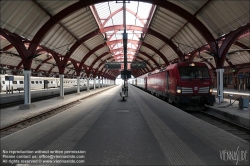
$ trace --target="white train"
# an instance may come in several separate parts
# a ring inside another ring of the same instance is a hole
[[[0,91],[6,91],[7,87],[8,89],[19,90],[23,90],[24,88],[24,76],[8,75],[0,75]],[[31,83],[31,87],[32,91],[34,89],[53,88],[56,88],[60,86],[60,80],[59,78],[45,77],[32,77],[30,79]],[[77,79],[72,79],[64,78],[64,87],[70,87],[77,86]],[[80,79],[80,86],[87,86],[87,80],[85,79]],[[90,80],[90,84],[88,85],[92,86],[94,84],[94,80]],[[10,81],[9,81],[8,77],[12,77],[14,79]],[[98,82],[96,82],[96,86],[98,86]]]

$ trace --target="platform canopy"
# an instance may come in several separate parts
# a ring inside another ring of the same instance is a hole
[[[146,63],[146,68],[128,68],[134,76],[139,76],[157,69],[164,68],[172,62],[179,61],[188,61],[205,62],[212,71],[218,68],[227,68],[250,67],[249,58],[250,48],[249,33],[250,25],[249,20],[250,2],[246,0],[235,1],[229,0],[220,1],[216,0],[172,0],[168,1],[158,0],[151,0],[137,1],[129,0],[125,1],[85,0],[73,0],[67,1],[55,0],[51,1],[43,0],[31,0],[27,1],[19,0],[7,1],[1,1],[1,19],[0,40],[1,70],[9,70],[14,74],[22,74],[22,70],[31,70],[33,76],[56,76],[63,73],[65,77],[73,77],[77,76],[88,77],[106,77],[114,80],[120,73],[120,69],[112,70],[105,68],[105,63],[110,62],[123,62],[123,44],[122,35],[124,31],[124,12],[126,15],[126,30],[128,34],[127,49],[127,60],[133,62],[137,61]]]

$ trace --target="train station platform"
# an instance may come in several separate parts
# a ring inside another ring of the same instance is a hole
[[[240,91],[235,89],[229,88],[224,87],[223,94],[225,98],[229,98],[228,94],[229,95],[233,95],[232,98],[232,99],[236,99],[242,96],[243,97],[245,97],[250,98],[250,90]],[[213,90],[213,94],[215,95],[217,94],[217,90],[215,87]]]
[[[37,102],[35,102],[36,107],[29,109],[19,110],[19,106],[4,108],[5,109],[0,109],[1,120],[0,124],[1,128],[5,128],[3,127],[9,126],[25,119],[27,119],[55,108],[60,107],[74,101],[79,100],[82,98],[85,98],[89,96],[104,90],[110,88],[110,86],[106,87],[104,87],[90,90],[89,92],[85,91],[84,91],[79,94],[75,93],[67,95],[64,96],[64,100],[57,97]],[[54,93],[58,91],[58,87],[54,89],[42,90],[31,91],[34,92],[31,94],[35,95],[37,94],[44,95],[45,95],[44,92],[49,93]],[[12,94],[11,93],[12,97],[17,96],[23,95],[24,94],[20,94],[14,93],[16,94]],[[77,88],[65,88],[65,91],[75,89]],[[9,97],[10,94],[5,94],[7,95],[2,97]],[[87,87],[83,87],[81,88],[85,88]]]
[[[243,92],[242,91],[240,92],[234,89],[226,88],[225,87],[223,93],[224,97],[224,101],[221,103],[217,102],[213,105],[215,106],[207,106],[211,109],[208,109],[206,112],[212,115],[228,121],[236,124],[246,128],[250,129],[250,107],[246,108],[243,108],[243,109],[239,107],[239,100],[237,100],[241,97],[248,98],[250,101],[250,91],[248,90],[247,90]],[[215,89],[213,89],[213,94],[215,95],[217,94],[217,90]],[[230,99],[229,95],[232,95],[231,100],[231,105],[230,103]],[[249,104],[250,106],[250,102],[249,100]]]
[[[59,165],[65,163],[72,166],[79,162],[79,165],[249,165],[249,143],[199,119],[133,86],[129,86],[128,98],[124,102],[119,94],[121,87],[116,86],[79,104],[61,113],[1,139],[1,157],[5,153],[5,163],[10,154],[14,154],[13,164],[22,162],[55,165]],[[229,157],[229,154],[236,154],[236,158]],[[28,157],[24,160],[20,159],[26,155]],[[19,158],[15,157],[20,154],[23,155]]]
[[[0,104],[5,104],[11,102],[25,101],[24,100],[24,91],[19,92],[17,91],[13,91],[13,94],[11,93],[6,94],[6,92],[4,93],[3,91],[0,95],[1,99],[0,100]],[[60,95],[60,89],[58,88],[50,88],[48,89],[41,89],[31,90],[31,99],[40,98],[50,95]],[[64,87],[64,93],[73,92],[73,91],[77,92],[77,87]],[[80,86],[80,91],[86,90],[88,88],[85,86]],[[93,86],[90,86],[90,89],[93,89]]]

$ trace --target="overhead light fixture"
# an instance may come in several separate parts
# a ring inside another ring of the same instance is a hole
[[[141,32],[141,37],[138,39],[141,41],[145,40],[143,38],[143,34]]]
[[[104,33],[104,42],[106,42],[108,40],[107,37],[106,33]]]

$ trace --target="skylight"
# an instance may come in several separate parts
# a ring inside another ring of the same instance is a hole
[[[116,57],[115,55],[119,55],[120,58],[119,61],[123,60],[123,47],[122,41],[123,27],[123,3],[116,3],[114,0],[109,2],[101,3],[95,5],[91,7],[93,13],[95,13],[98,24],[99,22],[99,27],[104,37],[106,33],[107,39],[107,43],[109,47],[111,53]],[[141,37],[142,31],[143,28],[147,28],[149,17],[150,12],[153,6],[151,4],[140,2],[130,2],[126,4],[126,21],[128,37],[128,42],[127,46],[128,48],[128,52],[130,59],[134,59],[134,55],[140,46],[140,42],[139,38]],[[104,28],[110,27],[114,27],[113,30],[106,31],[105,33]],[[111,41],[118,41],[114,42]]]

